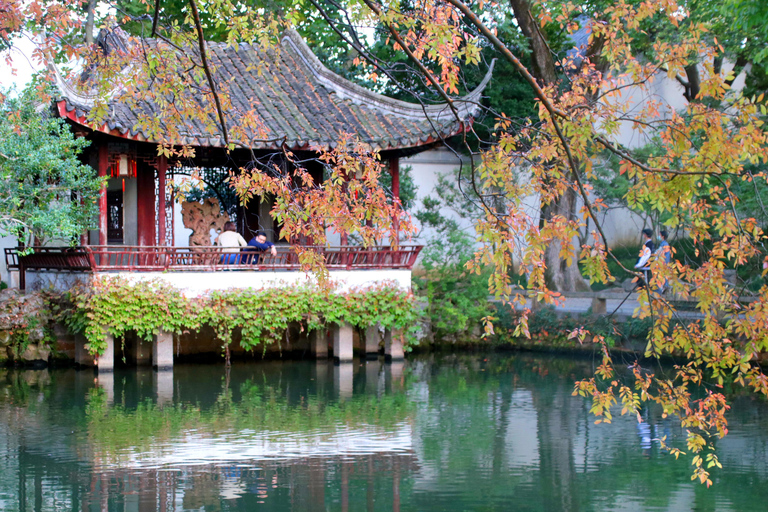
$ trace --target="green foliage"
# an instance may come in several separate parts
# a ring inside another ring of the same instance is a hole
[[[510,342],[515,345],[535,346],[557,348],[572,348],[583,347],[588,350],[593,350],[594,346],[590,343],[582,345],[576,337],[569,337],[569,333],[577,329],[584,329],[594,336],[603,336],[609,348],[625,346],[633,342],[644,342],[652,329],[653,323],[651,319],[628,318],[622,321],[606,316],[593,316],[590,311],[583,314],[574,316],[569,314],[558,315],[554,307],[546,307],[533,311],[529,317],[528,324],[531,339],[515,339],[510,337],[516,326],[518,314],[506,305],[498,309],[496,326],[499,342],[505,343]]]
[[[493,309],[488,300],[488,282],[491,272],[483,269],[478,273],[467,269],[466,264],[474,257],[475,241],[468,230],[462,229],[457,218],[469,218],[476,210],[457,188],[457,181],[445,176],[439,176],[436,188],[437,198],[426,196],[422,202],[422,208],[415,215],[422,225],[433,230],[434,234],[427,242],[423,251],[422,272],[414,275],[413,279],[421,295],[427,298],[429,303],[428,312],[436,340],[463,334],[470,335],[482,324],[482,320],[492,314]],[[440,211],[444,208],[456,211],[456,217],[447,217]]]
[[[5,297],[0,303],[0,330],[4,331],[8,336],[6,343],[10,347],[13,358],[18,359],[26,350],[33,338],[45,345],[52,346],[54,338],[47,324],[48,318],[44,311],[45,307],[30,307],[27,299],[35,300],[32,296],[24,296],[12,294]]]
[[[469,334],[481,325],[482,319],[489,316],[494,311],[488,301],[488,284],[489,272],[478,274],[470,272],[464,267],[464,262],[460,262],[431,267],[419,276],[413,276],[420,294],[428,299],[429,305],[428,310],[434,335],[437,340],[456,335]]]
[[[719,6],[719,10],[723,20],[722,25],[734,33],[733,45],[746,50],[749,54],[751,61],[757,64],[768,62],[768,46],[766,42],[768,38],[768,5],[762,0],[726,0],[722,2],[697,2],[705,6],[708,5]]]
[[[195,298],[185,297],[180,290],[159,281],[140,282],[132,284],[121,278],[104,278],[95,280],[92,287],[71,291],[68,296],[70,307],[62,309],[61,314],[70,330],[83,332],[87,340],[87,349],[94,354],[102,353],[106,347],[106,334],[121,338],[127,331],[136,331],[139,337],[148,340],[160,331],[179,334],[186,330],[197,330],[203,325],[211,325],[226,348],[231,342],[234,329],[240,329],[242,334],[241,346],[249,350],[278,341],[291,323],[300,323],[308,330],[320,329],[329,324],[347,323],[359,328],[377,324],[385,328],[400,329],[407,332],[415,323],[418,313],[413,295],[390,285],[381,285],[339,293],[332,290],[310,286],[217,291]]]
[[[189,300],[178,290],[164,283],[143,281],[130,285],[126,280],[119,278],[113,279],[95,279],[92,287],[70,292],[73,308],[70,315],[65,316],[67,325],[74,330],[82,330],[88,342],[86,349],[95,354],[103,353],[106,346],[106,334],[121,338],[127,331],[135,331],[140,338],[151,340],[152,336],[160,331],[180,333],[185,329],[199,328],[200,324],[194,301]]]
[[[34,235],[40,243],[53,238],[75,242],[82,233],[92,225],[96,206],[95,201],[102,181],[92,169],[78,160],[78,156],[89,141],[83,138],[75,138],[64,121],[36,111],[34,91],[28,89],[18,98],[5,98],[0,105],[0,236],[19,235],[27,230],[27,242],[31,242]]]

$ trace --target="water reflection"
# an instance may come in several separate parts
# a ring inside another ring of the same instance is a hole
[[[654,440],[665,434],[672,443],[683,439],[682,433],[653,409],[643,410],[644,424],[620,416],[612,426],[595,425],[587,402],[572,397],[573,381],[591,371],[591,363],[546,357],[470,356],[425,357],[392,364],[364,360],[338,365],[327,362],[254,363],[233,366],[230,372],[219,366],[178,366],[171,372],[133,370],[99,375],[71,370],[41,371],[0,370],[0,510],[144,511],[149,510],[252,510],[259,506],[279,510],[387,511],[394,510],[762,510],[768,493],[766,463],[768,415],[763,404],[738,400],[730,435],[718,446],[726,469],[716,474],[716,486],[708,490],[691,482],[689,462],[663,455]]]

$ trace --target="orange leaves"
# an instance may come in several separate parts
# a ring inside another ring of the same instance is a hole
[[[605,248],[601,243],[595,242],[593,246],[583,245],[579,258],[584,276],[589,279],[590,284],[599,283],[608,284],[614,280],[607,266]],[[599,240],[597,233],[593,231],[592,236],[594,240]]]
[[[284,155],[295,168],[291,173],[277,167],[270,169],[242,169],[240,173],[231,177],[230,182],[243,203],[258,197],[275,196],[275,203],[271,215],[282,224],[281,237],[293,243],[301,244],[304,239],[316,244],[326,244],[326,229],[341,235],[358,235],[364,245],[371,245],[388,235],[394,244],[396,225],[401,235],[408,236],[414,229],[409,217],[402,209],[399,203],[392,201],[378,182],[382,169],[378,153],[350,135],[344,135],[336,148],[319,150],[321,162],[325,163],[330,176],[320,183],[288,153]],[[312,268],[321,262],[301,260]]]

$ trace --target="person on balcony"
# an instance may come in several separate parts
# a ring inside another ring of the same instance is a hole
[[[215,245],[222,247],[221,263],[228,264],[236,264],[240,263],[240,247],[247,247],[248,245],[244,238],[236,231],[236,223],[229,221],[224,224],[223,230],[219,236],[215,240]]]
[[[269,251],[272,256],[276,256],[277,252],[273,243],[267,240],[267,234],[263,231],[257,231],[253,239],[248,242],[248,250],[251,252],[255,252],[259,253],[258,255],[250,256],[248,262],[249,263],[255,264],[259,263],[260,255],[268,251]]]

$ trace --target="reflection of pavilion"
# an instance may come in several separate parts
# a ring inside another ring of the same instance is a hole
[[[146,444],[139,438],[126,440],[123,430],[112,430],[112,426],[131,422],[132,415],[120,416],[120,411],[129,411],[153,395],[159,417],[163,408],[174,412],[173,402],[195,403],[198,367],[181,367],[172,373],[146,371],[100,374],[96,382],[103,392],[97,396],[89,393],[94,383],[93,375],[83,372],[70,372],[81,394],[100,398],[87,404],[94,412],[89,417],[87,435],[71,436],[72,426],[31,423],[19,432],[26,438],[4,443],[9,446],[17,444],[24,471],[45,476],[24,487],[21,499],[41,493],[52,482],[69,482],[55,493],[58,503],[71,503],[73,510],[109,510],[128,511],[198,509],[221,510],[225,500],[240,500],[238,506],[249,510],[258,503],[272,503],[276,510],[375,510],[399,510],[401,477],[418,469],[417,457],[413,449],[412,419],[406,411],[395,423],[381,425],[362,417],[344,415],[328,428],[328,419],[315,426],[285,425],[285,430],[248,428],[240,424],[219,423],[214,412],[210,424],[198,424],[166,439],[161,431]],[[371,360],[365,364],[295,363],[286,366],[265,365],[264,372],[286,373],[286,387],[273,390],[282,398],[277,410],[301,408],[301,400],[292,392],[295,375],[311,370],[311,387],[300,392],[327,396],[327,407],[387,396],[402,389],[402,363],[386,364]],[[254,365],[233,366],[230,389],[242,392],[244,380],[252,378]],[[0,435],[14,431],[12,415],[7,415],[8,426],[0,418]],[[47,440],[29,449],[25,439],[38,438]],[[274,374],[264,373],[266,380],[281,382]],[[215,407],[217,398],[204,404],[207,411]],[[116,423],[108,422],[117,414]]]
[[[310,458],[354,458],[362,455],[412,452],[412,427],[407,421],[392,428],[383,429],[372,425],[360,424],[352,426],[344,425],[331,432],[312,431],[297,433],[278,431],[245,431],[226,433],[217,431],[214,435],[197,431],[185,432],[171,444],[167,443],[153,444],[143,451],[123,452],[116,458],[101,456],[101,469],[114,469],[139,470],[143,468],[225,464],[251,466],[267,461],[289,461]]]
[[[400,491],[401,479],[418,470],[418,460],[413,452],[400,453],[378,453],[350,456],[330,456],[301,458],[279,461],[275,460],[255,461],[250,465],[236,464],[223,461],[213,464],[201,464],[170,468],[156,467],[138,469],[116,468],[100,472],[98,477],[90,481],[90,491],[82,495],[83,510],[106,510],[105,504],[119,505],[109,508],[129,512],[139,512],[147,510],[175,510],[188,509],[221,510],[223,501],[238,500],[240,509],[250,509],[257,504],[271,504],[274,510],[313,511],[339,510],[346,511],[400,510]]]

